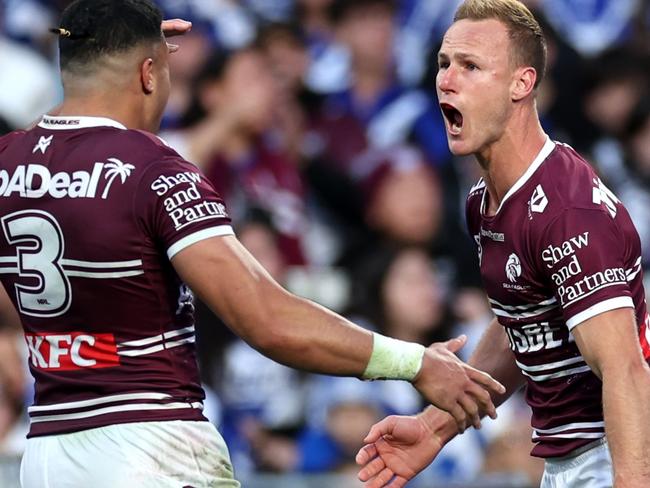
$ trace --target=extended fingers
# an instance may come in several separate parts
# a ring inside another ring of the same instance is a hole
[[[382,458],[378,456],[373,459],[369,462],[359,471],[358,478],[362,481],[367,481],[376,476],[384,470],[386,466]]]
[[[373,478],[367,481],[366,480],[365,488],[382,488],[387,487],[392,480],[394,476],[394,472],[388,468],[384,468]]]
[[[465,411],[460,404],[461,403],[457,403],[448,411],[453,417],[456,422],[458,429],[459,433],[463,433],[467,427],[467,421],[468,423],[467,415]]]
[[[405,486],[408,481],[406,478],[399,476],[395,476],[394,478],[387,487],[388,488],[401,488]]]
[[[378,454],[375,444],[367,444],[360,449],[357,454],[355,458],[356,463],[360,465],[364,465],[377,456]]]
[[[480,385],[496,394],[502,394],[506,392],[505,387],[500,383],[494,379],[488,374],[482,371],[480,371],[470,366],[466,366],[466,371],[469,377],[475,382],[480,384]]]
[[[468,392],[475,400],[478,404],[480,411],[485,414],[494,419],[497,417],[496,409],[492,401],[490,394],[483,388],[474,382],[469,388]]]
[[[465,334],[449,340],[443,343],[446,348],[453,353],[457,352],[466,344],[467,340],[467,336]]]
[[[476,400],[469,395],[464,395],[459,398],[459,402],[461,406],[467,415],[467,424],[472,425],[476,428],[479,429],[481,425],[480,419],[479,408],[476,402]]]

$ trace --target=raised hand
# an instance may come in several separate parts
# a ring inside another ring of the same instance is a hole
[[[449,416],[440,411],[436,411],[414,416],[391,416],[386,418],[373,426],[364,440],[365,445],[357,454],[356,461],[361,467],[358,476],[360,480],[365,482],[366,488],[401,488],[411,479],[432,462],[444,445],[445,441],[441,436],[436,434],[425,420],[424,415],[429,414],[438,415],[441,419],[445,417],[451,420]],[[452,421],[451,429],[455,428]]]
[[[191,30],[192,26],[191,22],[180,19],[171,19],[167,20],[163,20],[161,27],[163,33],[166,38],[185,34]],[[175,44],[167,43],[170,54],[179,50],[179,46]]]
[[[443,343],[435,343],[430,346],[425,353],[422,367],[413,384],[423,396],[435,406],[451,414],[456,422],[459,432],[463,432],[470,425],[480,428],[480,420],[483,415],[488,415],[492,418],[496,418],[496,411],[490,393],[501,395],[505,392],[505,388],[488,374],[478,370],[461,361],[455,354],[466,342],[466,336],[461,336]]]
[[[184,34],[190,31],[192,26],[191,22],[181,19],[170,19],[162,21],[161,28],[163,32],[166,37],[170,37]]]

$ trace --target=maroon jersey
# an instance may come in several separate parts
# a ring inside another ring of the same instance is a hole
[[[478,246],[481,273],[491,306],[499,321],[505,328],[519,368],[527,380],[526,399],[532,410],[533,441],[537,443],[532,452],[534,456],[551,457],[564,456],[573,450],[605,435],[602,405],[602,385],[581,356],[571,332],[580,323],[605,311],[626,307],[634,308],[645,357],[650,357],[648,320],[642,280],[640,240],[627,212],[618,200],[603,184],[589,165],[571,147],[548,140],[531,166],[507,193],[494,216],[486,216],[489,195],[482,180],[471,190],[467,203],[468,228]]]
[[[273,224],[278,231],[278,244],[288,265],[304,265],[306,261],[303,249],[303,237],[306,232],[306,192],[300,173],[285,153],[273,148],[268,141],[260,140],[249,154],[238,160],[228,161],[218,154],[204,172],[219,193],[228,201],[230,213],[236,221],[244,219],[251,206],[258,207],[267,211],[272,218]]]
[[[45,117],[33,130],[12,133],[0,139],[0,278],[20,315],[29,352],[29,364],[36,383],[34,405],[28,409],[31,423],[30,436],[69,432],[123,422],[162,420],[205,420],[201,412],[204,395],[200,385],[194,344],[193,299],[191,291],[182,283],[170,263],[171,258],[186,247],[205,238],[233,233],[223,202],[200,171],[150,133],[127,129],[117,122],[101,117]]]

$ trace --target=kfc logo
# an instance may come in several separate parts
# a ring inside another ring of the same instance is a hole
[[[79,332],[58,334],[26,334],[25,338],[28,348],[29,358],[33,367],[43,370],[52,370],[63,371],[90,368],[102,368],[118,366],[120,363],[113,334],[96,334],[92,335]]]

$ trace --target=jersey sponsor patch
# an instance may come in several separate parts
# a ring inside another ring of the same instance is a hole
[[[533,323],[524,325],[518,328],[510,327],[505,328],[510,344],[511,349],[516,352],[522,354],[558,348],[564,344],[557,326],[551,326],[549,322],[542,322],[540,323]]]
[[[553,268],[558,263],[566,257],[574,255],[577,250],[588,247],[589,245],[589,232],[587,231],[567,239],[558,246],[548,245],[542,252],[541,256],[548,269]]]
[[[212,219],[218,219],[229,218],[225,206],[222,202],[206,200],[197,187],[201,182],[202,175],[197,172],[185,171],[172,176],[161,175],[152,182],[150,189],[159,197],[164,197],[163,203],[164,209],[173,223],[174,229],[178,231],[194,223]]]
[[[16,195],[22,198],[38,199],[47,195],[55,199],[70,198],[95,198],[99,196],[104,200],[108,198],[110,190],[117,178],[123,185],[131,174],[135,167],[116,158],[108,158],[106,162],[95,162],[91,171],[80,170],[72,172],[62,171],[52,174],[48,167],[38,164],[18,165],[11,174],[6,170],[0,170],[0,196],[9,197]]]
[[[67,333],[53,333],[25,334],[29,357],[32,367],[48,371],[65,371],[92,368],[103,368],[119,366],[120,362],[114,335],[109,333],[95,334],[90,334],[82,332],[71,332]]]

